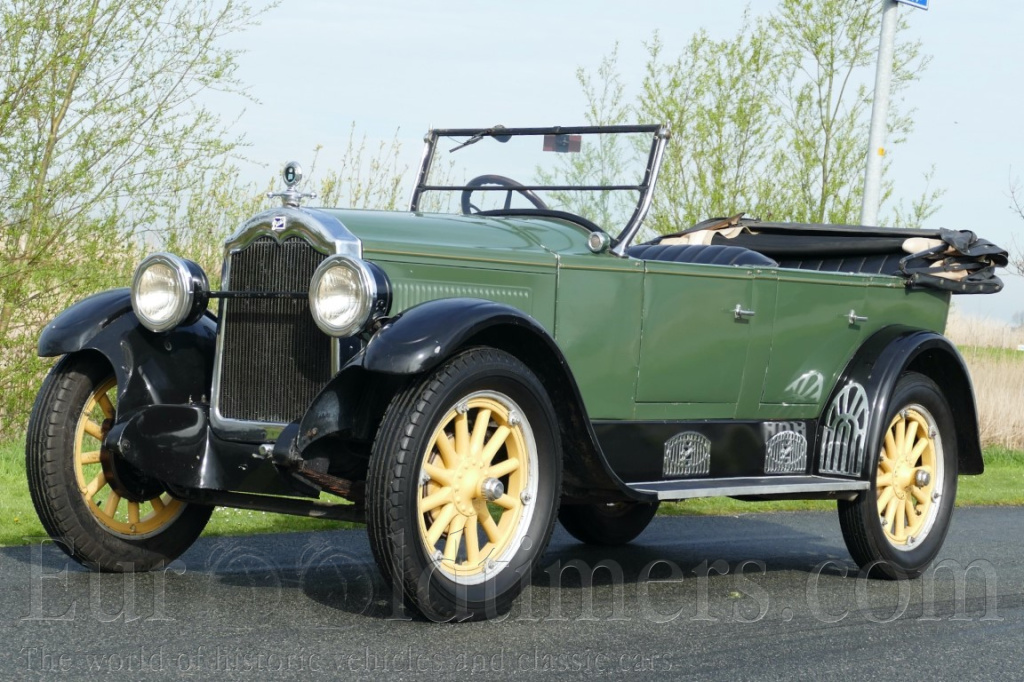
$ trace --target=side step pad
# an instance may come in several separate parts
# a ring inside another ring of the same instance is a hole
[[[773,496],[784,495],[799,498],[802,493],[815,498],[821,493],[837,492],[842,493],[862,491],[870,488],[870,482],[822,476],[802,475],[798,476],[774,476],[677,480],[665,480],[629,483],[627,487],[641,494],[655,496],[659,500],[678,500],[703,497],[728,496]]]

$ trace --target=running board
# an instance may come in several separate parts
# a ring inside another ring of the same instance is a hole
[[[677,500],[704,497],[727,496],[733,497],[746,496],[771,496],[784,495],[798,497],[805,493],[812,497],[819,493],[840,492],[855,492],[870,489],[870,482],[866,481],[817,476],[803,475],[799,476],[776,476],[636,482],[627,484],[630,489],[646,495],[655,496],[659,500]]]

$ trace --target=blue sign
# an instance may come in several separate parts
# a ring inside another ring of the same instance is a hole
[[[928,0],[895,0],[898,2],[912,6],[921,9],[928,10]]]

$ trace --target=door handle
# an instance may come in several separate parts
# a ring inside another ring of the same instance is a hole
[[[869,318],[867,316],[863,316],[857,315],[855,310],[851,309],[848,314],[848,323],[852,326],[862,322],[866,322]]]
[[[735,308],[733,309],[733,313],[736,320],[741,320],[753,317],[756,311],[744,309],[741,304],[736,304]]]

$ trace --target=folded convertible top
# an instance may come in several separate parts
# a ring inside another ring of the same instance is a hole
[[[864,263],[872,263],[872,273],[902,277],[908,287],[932,288],[960,294],[996,293],[1004,287],[995,269],[1008,265],[1008,255],[1006,250],[967,231],[868,227],[864,226],[768,223],[733,216],[705,221],[681,232],[656,239],[653,243],[670,244],[726,244],[747,248],[779,261],[782,266],[844,272],[867,272]]]

